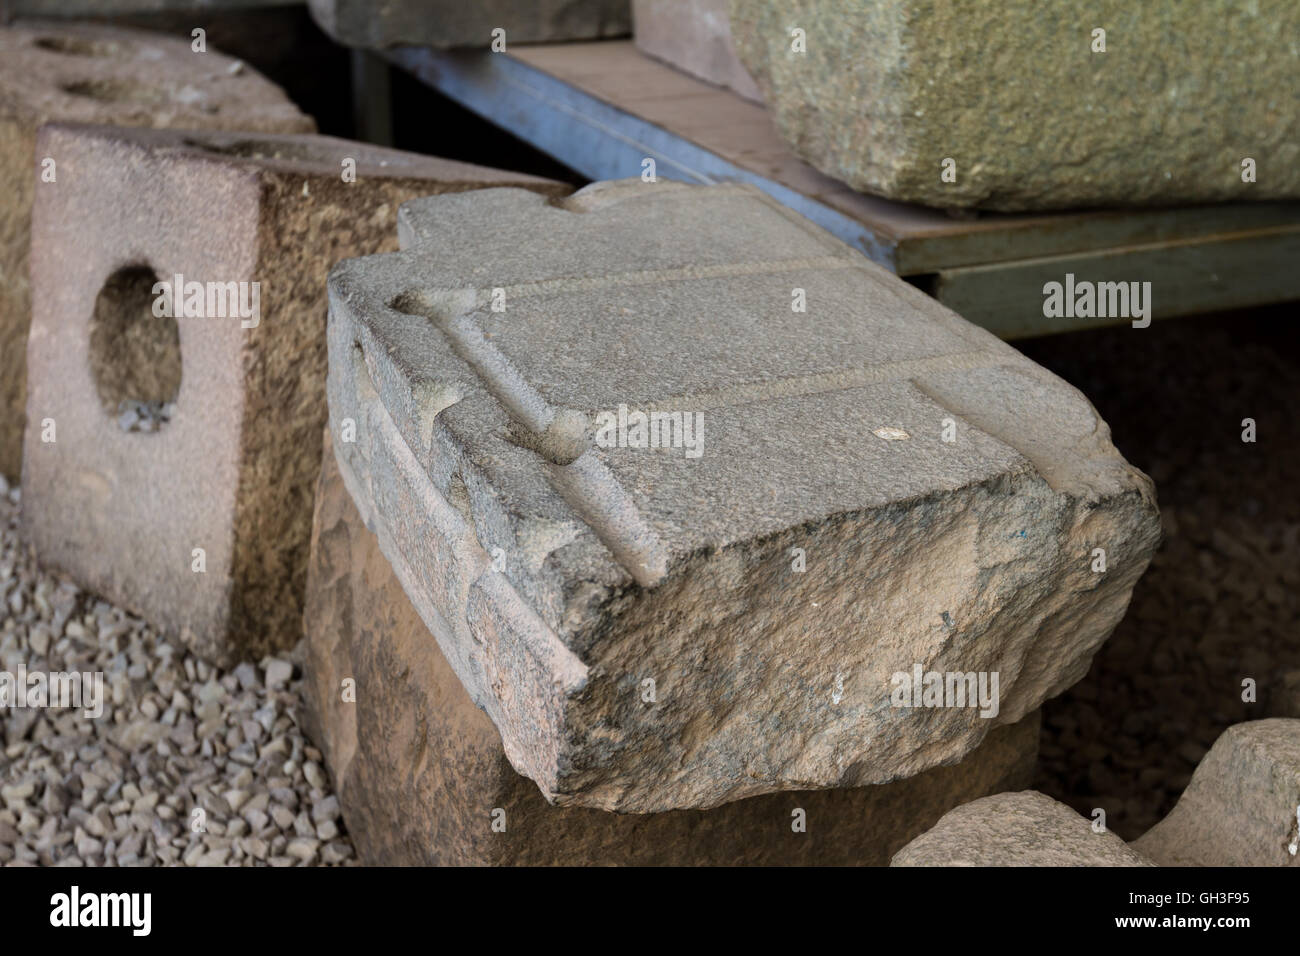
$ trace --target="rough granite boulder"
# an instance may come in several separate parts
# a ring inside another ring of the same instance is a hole
[[[395,248],[397,208],[410,197],[510,183],[559,194],[568,188],[546,180],[330,138],[54,125],[40,130],[37,151],[58,161],[58,180],[38,189],[32,227],[33,322],[27,351],[30,382],[23,476],[24,531],[42,560],[183,640],[193,651],[220,664],[292,646],[300,636],[312,500],[326,415],[325,278],[338,258]]]
[[[460,0],[390,0],[378,6],[370,0],[307,0],[312,16],[321,29],[345,46],[378,50],[404,44],[437,48],[471,47],[486,48],[492,43],[494,29],[504,29],[506,43],[529,43],[595,39],[624,36],[631,32],[630,0],[477,0],[471,4]]]
[[[731,29],[738,55],[758,83],[782,135],[807,162],[858,190],[932,206],[1016,210],[1300,197],[1300,115],[1296,79],[1300,8],[1293,0],[1203,0],[1190,4],[1106,0],[1086,5],[1064,0],[1017,0],[994,4],[981,0],[732,0]],[[1243,182],[1243,162],[1254,160],[1256,182]],[[955,182],[942,180],[945,159],[955,161]]]
[[[636,47],[644,53],[687,73],[731,90],[752,101],[762,102],[761,92],[736,55],[729,27],[729,0],[633,0],[632,8]]]
[[[654,814],[616,814],[587,808],[550,806],[534,783],[511,768],[492,720],[476,707],[407,597],[343,485],[328,439],[316,501],[305,616],[304,681],[309,733],[323,751],[334,778],[350,836],[363,862],[374,865],[558,864],[883,865],[896,850],[957,804],[990,793],[1026,786],[1033,772],[1040,720],[1037,710],[1013,725],[1000,727],[960,763],[885,785],[758,796],[705,811],[683,810]]]
[[[147,32],[92,25],[59,23],[0,27],[0,176],[7,186],[0,193],[0,473],[14,481],[19,478],[23,439],[25,391],[25,344],[31,313],[28,256],[32,202],[36,189],[54,186],[41,178],[59,175],[57,164],[51,169],[35,151],[36,131],[43,123],[61,121],[137,126],[291,133],[315,131],[314,120],[300,112],[277,87],[245,65],[210,49],[197,54],[186,41]]]
[[[1169,815],[1131,845],[1136,850],[1165,866],[1300,866],[1300,720],[1274,718],[1238,724],[1225,730],[1199,764],[1190,783]]]
[[[950,811],[934,827],[914,839],[892,857],[891,866],[948,866],[971,867],[996,866],[1152,866],[1151,862],[1129,848],[1122,839],[1107,830],[1095,831],[1091,822],[1068,807],[1037,791],[1028,790],[1016,793],[1003,793],[979,799]]]
[[[554,802],[633,812],[712,806],[764,792],[885,783],[963,758],[999,723],[1013,723],[1083,676],[1093,653],[1119,620],[1160,536],[1151,482],[1118,454],[1094,409],[1076,390],[753,188],[625,181],[593,185],[559,201],[512,189],[411,201],[398,213],[403,252],[339,263],[330,276],[329,417],[344,480],[412,601],[470,695],[497,724],[508,759]],[[975,707],[977,680],[994,704]]]

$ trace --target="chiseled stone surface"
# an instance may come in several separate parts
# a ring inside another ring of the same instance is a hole
[[[504,29],[507,44],[596,39],[624,36],[631,32],[630,0],[476,0],[470,4],[461,0],[389,0],[381,5],[368,0],[307,0],[313,18],[324,31],[346,46],[377,49],[406,44],[439,48],[468,47],[486,48],[493,42],[493,29]]]
[[[146,32],[91,24],[23,24],[0,29],[0,174],[6,185],[0,193],[0,473],[15,482],[20,474],[25,400],[25,344],[31,313],[28,257],[31,212],[35,189],[53,187],[38,178],[46,171],[35,151],[36,131],[43,123],[61,121],[191,129],[233,129],[277,133],[311,132],[316,128],[312,119],[299,111],[278,88],[250,68],[211,49],[203,54],[194,53],[188,42]]]
[[[891,866],[1152,866],[1151,862],[1129,848],[1122,839],[1107,830],[1094,831],[1092,822],[1065,805],[1037,791],[1027,790],[1014,793],[1002,793],[979,799],[950,811],[932,828],[914,839],[892,857]]]
[[[761,102],[763,94],[736,55],[729,26],[729,0],[633,0],[632,6],[635,40],[638,49],[683,71],[719,86],[725,87],[752,101]]]
[[[23,481],[24,531],[42,560],[183,640],[196,653],[220,664],[292,646],[299,636],[313,493],[326,414],[325,277],[339,257],[394,249],[397,206],[409,197],[509,183],[557,193],[568,188],[545,180],[328,138],[52,125],[41,130],[36,151],[57,161],[58,182],[39,187],[33,218],[33,320],[28,350],[30,383]],[[192,312],[174,319],[156,317],[157,282],[172,283],[181,275]],[[233,300],[250,307],[256,282],[257,312],[236,313]],[[203,295],[190,299],[190,283],[204,283]],[[224,306],[212,295],[219,288],[230,296]]]
[[[1201,0],[1195,4],[1026,0],[991,4],[981,0],[732,0],[731,28],[737,52],[758,84],[783,136],[800,156],[829,175],[863,191],[933,206],[1017,210],[1300,197],[1300,119],[1294,78],[1300,63],[1300,6],[1290,0]],[[1242,160],[1256,160],[1257,182],[1242,182]],[[941,181],[941,163],[956,160],[956,182]],[[807,52],[794,52],[792,34],[803,29]],[[1105,30],[1105,52],[1093,52],[1095,29]]]
[[[1224,732],[1199,764],[1186,790],[1168,816],[1132,844],[1134,848],[1162,865],[1177,866],[1300,866],[1300,719],[1274,718],[1237,724]]]
[[[961,762],[886,785],[758,796],[705,811],[681,810],[655,814],[617,814],[586,808],[549,806],[536,785],[510,767],[494,724],[471,700],[404,592],[344,486],[327,439],[318,491],[305,614],[304,683],[310,735],[318,742],[336,781],[347,827],[364,863],[389,865],[476,864],[786,864],[883,865],[894,851],[956,804],[989,793],[1028,785],[1037,748],[1038,712],[997,730]],[[796,810],[803,810],[804,831],[795,832]],[[351,700],[344,699],[344,679],[353,680]]]
[[[1068,385],[751,187],[629,182],[596,184],[560,201],[507,189],[411,201],[398,213],[403,252],[339,263],[330,276],[330,421],[348,488],[452,667],[501,732],[507,758],[554,802],[633,812],[704,807],[772,791],[884,783],[963,758],[998,724],[1015,722],[1085,674],[1091,656],[1119,619],[1160,535],[1151,481],[1120,457],[1089,401]],[[893,707],[894,676],[915,670],[998,673],[997,714],[970,707]],[[618,407],[682,413],[697,429],[676,447],[640,448],[601,427]],[[1093,571],[1098,547],[1107,553],[1104,574]],[[801,291],[808,311],[791,311]]]

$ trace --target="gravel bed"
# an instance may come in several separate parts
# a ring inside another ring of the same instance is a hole
[[[38,568],[18,538],[19,491],[0,480],[0,672],[103,672],[103,712],[98,718],[85,716],[83,708],[0,708],[4,747],[0,755],[0,863],[7,865],[273,865],[342,865],[355,858],[321,756],[299,729],[300,688],[290,661],[272,658],[222,672],[160,638],[146,623]]]
[[[1155,480],[1166,538],[1150,569],[1138,583],[1126,617],[1100,651],[1087,678],[1045,706],[1038,788],[1088,815],[1095,806],[1105,809],[1109,827],[1127,840],[1139,836],[1171,810],[1200,759],[1223,730],[1237,722],[1272,716],[1300,716],[1300,419],[1293,404],[1300,391],[1300,340],[1295,331],[1295,305],[1239,313],[1158,321],[1145,330],[1120,327],[1015,343],[1022,351],[1084,390],[1110,424],[1117,448]],[[1242,419],[1256,420],[1256,443],[1242,442]],[[1256,702],[1242,701],[1245,678],[1257,682]]]

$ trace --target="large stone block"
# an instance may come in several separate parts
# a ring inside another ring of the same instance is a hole
[[[58,180],[38,190],[33,220],[33,323],[28,350],[30,382],[24,480],[24,530],[43,560],[177,636],[198,653],[219,663],[291,645],[299,638],[313,491],[325,418],[325,277],[337,258],[393,248],[398,204],[413,196],[506,183],[555,192],[568,189],[550,181],[323,137],[159,131],[54,125],[41,130],[37,151],[58,161]],[[178,281],[169,316],[165,297]]]
[[[314,121],[302,113],[275,86],[248,67],[217,52],[197,53],[184,41],[145,32],[79,24],[29,24],[0,30],[0,174],[7,186],[0,197],[0,473],[15,481],[19,478],[23,438],[25,390],[25,343],[30,320],[29,251],[31,209],[35,190],[59,169],[41,165],[47,157],[35,153],[36,130],[46,122],[62,121],[137,126],[295,133],[314,131]]]
[[[1169,815],[1132,844],[1133,848],[1165,866],[1300,866],[1300,720],[1275,718],[1237,724],[1224,732],[1201,761],[1188,786]]]
[[[1152,866],[1151,862],[1129,848],[1122,839],[1107,830],[1094,830],[1092,822],[1068,807],[1039,792],[1028,790],[1016,793],[1002,793],[977,800],[948,812],[936,826],[911,841],[891,859],[891,866]]]
[[[729,26],[729,0],[634,0],[632,4],[636,46],[643,52],[694,76],[729,89],[750,100],[761,102],[763,94],[736,55]]]
[[[1121,458],[1090,403],[1065,383],[751,187],[628,182],[598,184],[557,202],[514,189],[411,201],[398,215],[403,252],[340,263],[330,277],[330,419],[345,482],[451,667],[500,730],[507,758],[554,802],[636,812],[705,807],[771,791],[886,783],[964,757],[998,724],[1015,722],[1085,674],[1092,654],[1118,621],[1160,535],[1151,482]],[[919,669],[931,691],[937,678],[957,704],[957,672],[984,680],[997,705],[934,707],[902,687]],[[655,412],[656,448],[638,417]]]
[[[1300,118],[1295,85],[1300,8],[1293,0],[1205,0],[1192,4],[1105,0],[1085,5],[1066,0],[1022,0],[993,4],[980,0],[732,0],[731,30],[740,59],[754,76],[782,134],[800,156],[829,175],[863,191],[933,206],[1013,210],[1300,197]],[[1245,159],[1254,160],[1257,182],[1242,182]],[[955,182],[943,182],[944,160],[955,161]]]
[[[997,730],[961,762],[886,785],[759,796],[707,810],[683,810],[654,814],[613,814],[598,809],[550,807],[534,783],[512,769],[492,721],[475,706],[412,605],[344,487],[331,449],[326,447],[318,492],[305,615],[305,686],[311,735],[320,745],[335,778],[349,833],[363,861],[372,864],[884,864],[892,853],[956,804],[988,793],[1025,786],[1032,773],[1037,744],[1038,712]]]
[[[339,42],[352,47],[379,49],[406,44],[439,48],[468,47],[487,48],[493,42],[493,30],[503,29],[506,42],[532,43],[617,37],[630,33],[630,0],[478,0],[472,4],[456,0],[393,0],[378,6],[369,0],[308,0],[309,9],[319,26]]]

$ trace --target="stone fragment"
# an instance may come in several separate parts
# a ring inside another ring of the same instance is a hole
[[[932,206],[1019,210],[1300,197],[1300,119],[1294,79],[1300,7],[1291,0],[1256,0],[1245,9],[1235,0],[1204,0],[1193,5],[1105,0],[1090,4],[1022,0],[993,4],[978,0],[731,0],[731,30],[739,58],[753,75],[783,137],[809,164],[861,191]]]
[[[1133,848],[1164,866],[1300,866],[1300,719],[1273,718],[1238,724],[1224,731],[1197,767],[1190,783],[1169,815],[1132,844]]]
[[[17,481],[22,453],[25,393],[25,344],[31,313],[28,258],[31,211],[35,192],[57,190],[63,181],[55,158],[35,151],[36,130],[48,121],[88,122],[114,125],[291,133],[315,131],[313,119],[301,113],[276,86],[247,66],[234,73],[231,69],[237,62],[212,49],[196,54],[188,42],[147,32],[84,24],[32,24],[0,28],[0,176],[6,184],[0,203],[0,474]]]
[[[339,263],[330,279],[330,422],[345,483],[452,667],[501,732],[507,757],[553,801],[636,813],[713,805],[765,792],[889,782],[965,756],[994,725],[1014,722],[1084,675],[1092,654],[1118,621],[1159,537],[1152,483],[1119,455],[1090,403],[1071,387],[751,187],[636,182],[598,184],[557,202],[514,189],[411,201],[398,216],[404,252]],[[955,707],[922,707],[927,673],[964,673],[998,686],[995,707],[965,706],[966,681],[947,688]],[[658,448],[636,417],[654,411]],[[899,693],[919,670],[917,695]]]
[[[410,602],[343,485],[332,450],[326,449],[318,493],[305,618],[305,693],[309,734],[320,744],[338,786],[337,797],[313,805],[312,820],[334,818],[340,805],[362,862],[375,865],[492,864],[884,864],[895,850],[957,803],[984,794],[1027,785],[1033,769],[1038,730],[1037,711],[1011,726],[998,727],[964,761],[881,786],[762,795],[705,811],[685,810],[654,814],[616,814],[585,808],[549,806],[535,784],[512,769],[492,721],[473,703]],[[342,860],[327,846],[321,853],[327,863]],[[805,832],[794,830],[801,809]]]
[[[1091,822],[1068,807],[1037,791],[1028,790],[1015,793],[1002,793],[979,799],[950,811],[934,827],[914,839],[892,857],[891,866],[1149,866],[1153,865],[1108,830],[1095,831]]]
[[[265,669],[266,684],[267,688],[278,688],[287,685],[292,677],[293,665],[289,661],[274,658],[267,661]]]
[[[338,42],[351,47],[378,49],[407,44],[440,48],[466,47],[489,48],[494,39],[494,30],[503,30],[505,44],[528,43],[606,38],[628,35],[631,25],[630,0],[478,0],[472,4],[456,0],[391,0],[378,6],[370,0],[308,0],[308,7],[317,24]]]
[[[324,416],[326,277],[329,266],[342,256],[393,248],[397,205],[413,196],[509,182],[553,193],[568,189],[549,181],[323,137],[138,130],[54,125],[41,130],[37,149],[59,161],[58,185],[38,192],[33,222],[33,324],[28,353],[31,376],[24,484],[24,531],[43,561],[169,632],[212,662],[253,659],[293,646],[299,636],[312,503]],[[125,431],[117,426],[118,405],[128,399],[165,402],[175,409],[153,432]]]
[[[731,36],[729,17],[729,0],[633,0],[632,8],[636,46],[644,53],[692,75],[719,86],[725,87],[752,101],[761,102],[763,94],[736,55]]]

